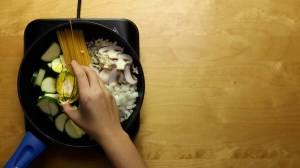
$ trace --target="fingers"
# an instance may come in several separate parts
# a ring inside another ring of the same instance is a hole
[[[82,68],[86,74],[89,81],[89,84],[92,89],[96,89],[99,88],[99,78],[94,70],[93,71],[90,67],[84,66],[82,66]]]
[[[99,76],[99,80],[98,78],[99,82],[99,84],[101,89],[104,90],[106,89],[105,85]]]
[[[74,59],[71,64],[76,76],[79,89],[79,94],[82,95],[87,94],[90,89],[94,90],[92,91],[98,91],[96,90],[100,89],[100,91],[108,92],[104,84],[97,74],[96,73],[96,72],[89,67],[85,66],[80,66]]]
[[[67,104],[61,104],[61,106],[66,114],[68,114],[66,115],[70,117],[68,118],[70,118],[74,121],[76,121],[78,117],[79,113],[77,109],[74,109],[70,106],[72,105],[65,103]]]
[[[77,78],[79,88],[82,90],[85,90],[82,92],[85,92],[90,88],[94,89],[99,88],[99,78],[96,73],[97,72],[93,71],[90,67],[84,66],[80,66],[74,59],[71,64]],[[100,86],[101,88],[101,85]]]
[[[84,95],[89,89],[90,88],[88,78],[85,72],[79,64],[74,60],[71,63],[71,65],[74,71],[75,75],[76,76],[79,90],[79,94],[82,95]]]

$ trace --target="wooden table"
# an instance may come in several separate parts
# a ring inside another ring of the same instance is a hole
[[[128,0],[110,1],[84,0],[82,4],[82,18],[129,18],[139,27],[141,59],[146,78],[146,94],[141,113],[141,125],[140,130],[134,142],[149,167],[273,167],[300,167],[300,26],[300,2],[293,0],[254,0],[250,1],[240,0],[219,1],[215,0],[164,0],[141,1]],[[17,77],[19,65],[23,55],[23,30],[30,21],[40,18],[68,18],[76,16],[76,1],[67,1],[47,0],[43,1],[29,0],[2,0],[0,4],[0,103],[0,166],[4,165],[16,148],[25,133],[23,113],[18,100],[17,89]],[[52,145],[30,166],[35,168],[72,167],[110,167],[111,165],[105,156],[93,150],[79,150]]]

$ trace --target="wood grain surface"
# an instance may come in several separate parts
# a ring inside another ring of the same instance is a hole
[[[294,0],[226,0],[153,0],[149,1],[139,0],[120,0],[112,1],[82,0],[82,18],[126,18],[131,20],[139,27],[141,59],[146,79],[146,92],[141,114],[141,125],[140,130],[134,142],[149,167],[208,167],[213,168],[226,167],[273,168],[300,167],[300,28],[300,1]],[[23,33],[26,26],[30,21],[40,18],[72,18],[76,16],[76,1],[66,0],[62,1],[46,0],[42,1],[30,0],[1,0],[0,5],[0,160],[0,166],[4,165],[18,145],[25,133],[23,113],[18,100],[17,89],[17,77],[19,65],[23,56]],[[73,149],[51,144],[48,149],[30,166],[34,168],[73,167],[112,167],[105,155],[93,150],[83,150]]]

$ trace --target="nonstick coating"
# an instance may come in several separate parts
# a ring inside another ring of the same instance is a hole
[[[43,136],[53,142],[64,145],[74,147],[91,147],[99,145],[90,139],[88,135],[80,139],[73,139],[69,137],[64,133],[59,132],[55,127],[54,123],[50,121],[47,115],[40,111],[36,104],[38,98],[41,94],[40,88],[31,83],[32,74],[45,64],[40,58],[53,41],[59,42],[56,35],[56,30],[59,30],[70,27],[69,23],[65,23],[54,28],[40,36],[28,49],[24,57],[20,66],[18,80],[18,90],[19,100],[25,114],[25,116],[31,125]],[[138,115],[143,102],[145,88],[145,84],[143,70],[137,55],[132,47],[120,36],[107,27],[96,23],[85,21],[76,20],[72,22],[73,29],[79,28],[83,30],[86,40],[87,41],[99,38],[107,39],[111,41],[116,41],[118,45],[124,48],[124,53],[131,55],[134,63],[138,68],[139,73],[137,77],[138,79],[138,87],[139,96],[136,102],[137,105],[128,120],[123,122],[122,126],[125,131],[129,130],[135,120],[137,120]]]

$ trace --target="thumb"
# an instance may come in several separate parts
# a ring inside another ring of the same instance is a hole
[[[61,106],[63,109],[63,110],[67,115],[70,119],[74,121],[75,119],[75,122],[78,117],[79,113],[77,109],[71,108],[73,107],[69,104],[67,103],[65,104],[61,104]]]

